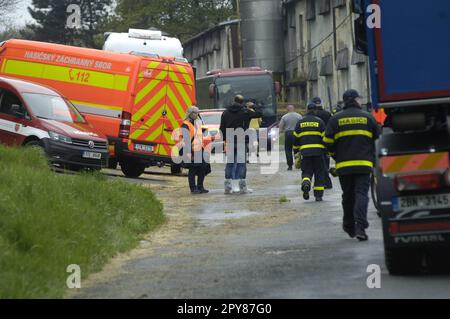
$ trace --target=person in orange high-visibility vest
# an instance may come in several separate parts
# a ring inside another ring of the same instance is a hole
[[[182,132],[182,145],[181,152],[183,157],[184,167],[189,169],[188,177],[189,185],[192,194],[203,194],[210,192],[204,188],[204,181],[209,169],[210,169],[208,152],[207,148],[210,143],[208,137],[204,137],[202,127],[202,122],[199,117],[199,109],[194,106],[188,109],[185,120],[181,126]]]

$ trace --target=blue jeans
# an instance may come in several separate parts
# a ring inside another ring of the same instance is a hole
[[[247,171],[247,162],[246,153],[244,150],[243,154],[236,149],[232,150],[227,150],[227,162],[225,170],[225,179],[229,179],[236,180],[246,179]]]

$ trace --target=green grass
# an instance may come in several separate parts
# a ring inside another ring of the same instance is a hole
[[[0,298],[54,298],[63,297],[66,290],[67,266],[74,263],[81,267],[81,286],[88,274],[99,271],[111,257],[135,247],[144,234],[154,229],[164,221],[162,205],[149,189],[119,181],[110,181],[100,174],[85,174],[80,176],[64,175],[51,172],[45,159],[36,150],[8,149],[0,146]]]

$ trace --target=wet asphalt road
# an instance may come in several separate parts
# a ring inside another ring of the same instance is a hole
[[[163,201],[169,220],[168,224],[142,242],[136,253],[127,257],[104,279],[91,278],[75,298],[312,298],[450,298],[450,276],[393,277],[388,275],[384,262],[381,222],[371,206],[369,214],[371,226],[368,232],[371,241],[362,244],[349,238],[341,230],[342,216],[340,202],[340,187],[334,179],[335,189],[327,192],[324,203],[304,202],[299,196],[299,172],[292,173],[285,171],[285,164],[281,164],[280,172],[274,175],[265,176],[260,174],[259,165],[253,164],[249,166],[249,181],[255,193],[245,196],[225,196],[222,189],[223,166],[215,164],[213,174],[207,179],[207,186],[212,192],[208,195],[193,198],[186,192],[187,182],[185,178],[166,175],[145,175],[143,179],[129,181],[142,183],[154,190]],[[381,289],[368,289],[366,282],[368,277],[367,268],[370,264],[380,265],[381,273]],[[289,203],[279,203],[282,196],[287,196]]]

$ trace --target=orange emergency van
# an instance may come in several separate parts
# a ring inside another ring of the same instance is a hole
[[[180,168],[171,161],[171,151],[175,144],[171,133],[181,125],[187,108],[195,104],[195,83],[193,70],[190,64],[184,59],[137,53],[125,54],[40,42],[21,40],[9,40],[0,44],[0,74],[44,84],[53,87],[69,99],[96,129],[108,137],[111,162],[118,161],[125,175],[129,177],[137,177],[143,173],[146,167],[154,165],[170,165],[173,173],[178,173]]]

